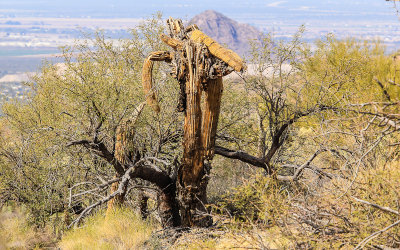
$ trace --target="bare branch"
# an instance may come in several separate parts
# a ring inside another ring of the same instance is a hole
[[[376,78],[373,79],[377,82],[377,83],[381,89],[383,93],[384,94],[386,99],[390,102],[391,102],[391,98],[389,94],[385,88],[384,87],[381,81],[380,81]]]
[[[326,172],[319,168],[318,167],[309,165],[310,166],[305,167],[305,169],[308,169],[314,172],[320,176],[323,176],[329,179],[333,179],[334,177],[334,175]],[[296,169],[301,167],[302,166],[291,164],[284,164],[286,165],[282,165],[282,167],[289,168],[296,168]]]
[[[368,205],[381,210],[387,212],[392,213],[398,215],[400,215],[400,213],[399,212],[388,207],[384,207],[361,199],[351,196],[351,198],[352,198],[358,202]]]
[[[125,171],[123,167],[119,161],[114,157],[114,154],[109,151],[104,143],[102,142],[95,143],[95,142],[87,140],[81,140],[77,141],[74,141],[67,144],[67,147],[72,146],[78,145],[82,145],[91,150],[95,152],[96,154],[104,159],[113,166],[117,173],[121,176],[123,175]]]
[[[322,149],[318,150],[302,165],[298,168],[296,170],[293,176],[277,176],[278,180],[285,181],[297,181],[304,169],[308,167],[315,158],[321,153],[327,151],[326,149]]]
[[[65,146],[67,147],[79,145],[83,145],[87,146],[85,145],[90,145],[91,142],[88,140],[81,140],[77,141],[74,141],[70,142]]]
[[[80,183],[76,184],[70,188],[69,189],[69,202],[68,206],[71,207],[72,202],[72,198],[78,197],[81,196],[88,194],[93,194],[93,192],[103,190],[112,184],[121,180],[121,178],[114,178],[114,179],[107,181],[99,185],[98,184],[96,188],[89,190],[88,190],[72,195],[72,190],[76,187],[82,185],[92,184],[96,185],[95,183],[88,182]]]
[[[396,226],[400,224],[400,220],[399,220],[385,228],[378,231],[372,234],[360,242],[354,249],[360,249],[364,247],[369,241],[375,238],[381,234]]]
[[[122,194],[124,191],[124,187],[126,187],[132,178],[139,178],[150,181],[154,183],[161,188],[167,188],[173,182],[166,173],[150,162],[147,162],[151,159],[154,160],[154,156],[150,158],[144,158],[133,164],[127,169],[120,179],[120,182],[117,191],[85,208],[81,214],[72,223],[69,227],[73,225],[76,227],[80,221],[96,207],[101,205],[107,202],[112,199],[119,194]],[[168,178],[168,180],[165,179]]]
[[[388,125],[392,127],[397,130],[400,130],[400,123],[391,119],[387,118],[380,117],[380,120],[386,125]]]
[[[285,133],[289,127],[291,125],[298,121],[300,118],[308,116],[314,114],[314,113],[323,111],[328,110],[337,110],[337,108],[324,105],[318,105],[314,107],[304,111],[305,112],[296,112],[291,119],[287,120],[283,125],[275,130],[275,132],[272,137],[272,143],[265,157],[265,161],[268,165],[269,163],[276,152],[283,144],[285,140],[281,138],[287,133]]]

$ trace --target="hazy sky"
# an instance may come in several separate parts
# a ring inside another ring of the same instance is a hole
[[[395,12],[392,7],[393,3],[382,0],[251,0],[224,0],[220,1],[214,0],[0,0],[0,15],[12,12],[18,16],[25,15],[69,16],[118,17],[146,17],[157,11],[161,11],[166,15],[192,16],[206,9],[214,9],[223,13],[236,16],[245,15],[276,15],[285,16],[294,14],[310,16],[323,14],[328,15],[339,15],[343,17],[354,16],[367,15],[379,17],[390,16],[395,20]]]

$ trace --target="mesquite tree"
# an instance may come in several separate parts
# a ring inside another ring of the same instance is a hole
[[[143,104],[136,104],[131,114],[120,120],[115,124],[114,140],[107,144],[103,141],[105,137],[98,135],[105,123],[100,119],[94,126],[92,139],[79,139],[69,142],[67,146],[82,146],[111,165],[116,174],[114,178],[99,184],[89,192],[105,192],[106,188],[111,186],[109,194],[86,207],[74,221],[75,225],[96,207],[108,201],[108,212],[116,205],[121,205],[129,192],[129,186],[138,181],[144,181],[147,186],[157,190],[156,200],[158,201],[157,207],[162,224],[166,227],[173,226],[209,226],[212,221],[205,206],[207,202],[206,188],[211,167],[210,163],[214,154],[214,146],[223,86],[221,78],[234,70],[241,71],[245,68],[241,58],[232,51],[224,48],[203,33],[194,25],[185,29],[180,20],[174,20],[170,18],[168,22],[169,35],[161,34],[161,41],[173,48],[173,53],[163,50],[150,53],[143,62],[142,81],[148,105],[155,110],[155,120],[142,117]],[[160,113],[159,101],[166,95],[162,92],[157,94],[156,88],[162,89],[161,84],[153,86],[153,78],[157,78],[153,71],[153,61],[166,61],[172,70],[171,75],[179,82],[178,111],[184,112],[184,128],[176,128],[181,118],[177,116],[163,100],[163,109]],[[79,183],[70,188],[70,201],[88,193],[88,191],[78,192]],[[167,124],[161,132],[158,125],[153,129],[155,121],[162,119]],[[166,148],[175,148],[181,141],[183,145],[183,156],[179,157],[180,150],[171,150]],[[143,140],[138,139],[143,136]]]

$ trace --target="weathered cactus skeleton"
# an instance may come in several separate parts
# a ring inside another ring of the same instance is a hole
[[[134,147],[133,140],[135,133],[135,126],[138,119],[146,103],[141,103],[135,110],[131,116],[127,118],[122,120],[117,128],[116,132],[115,153],[116,158],[121,164],[125,164],[127,161],[127,159],[132,159],[132,155],[130,155],[134,153]],[[107,214],[111,212],[117,206],[122,205],[127,191],[127,185],[123,189],[123,193],[116,196],[108,202],[107,209]],[[113,193],[118,190],[119,182],[116,182],[111,185],[110,193]],[[117,178],[121,177],[118,173],[115,177]]]
[[[169,18],[167,22],[169,30],[169,35],[162,34],[160,37],[163,42],[173,48],[174,52],[162,51],[152,52],[144,62],[142,78],[144,90],[149,104],[156,112],[160,111],[156,93],[152,81],[152,73],[153,61],[164,61],[170,64],[172,69],[171,74],[179,83],[181,92],[178,107],[178,111],[184,112],[185,116],[183,146],[184,144],[184,152],[181,165],[178,170],[177,189],[177,196],[181,209],[180,213],[182,219],[181,224],[185,226],[205,226],[210,224],[211,220],[204,205],[206,201],[206,189],[210,167],[209,162],[214,156],[214,146],[220,108],[221,97],[223,88],[222,77],[234,71],[242,71],[245,66],[243,60],[231,50],[224,48],[212,39],[200,31],[196,25],[192,25],[185,29],[181,20]],[[201,97],[203,91],[205,104],[201,105]]]
[[[230,73],[234,70],[239,72],[244,70],[245,65],[242,59],[233,51],[223,47],[199,30],[196,25],[192,25],[185,29],[184,28],[181,20],[174,20],[171,18],[167,21],[169,29],[169,36],[162,34],[160,37],[162,41],[174,49],[174,53],[163,51],[152,52],[144,62],[142,78],[143,86],[147,99],[148,104],[158,113],[160,110],[156,94],[153,88],[152,79],[152,75],[153,61],[164,61],[171,64],[172,68],[171,75],[178,80],[181,86],[181,97],[178,109],[181,111],[185,111],[185,85],[189,72],[189,64],[194,65],[198,72],[191,72],[202,82],[204,90],[207,86],[207,82],[211,79],[214,80]]]

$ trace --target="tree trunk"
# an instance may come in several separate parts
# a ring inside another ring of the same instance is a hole
[[[181,226],[181,218],[179,212],[179,208],[178,203],[176,199],[176,190],[175,185],[171,185],[162,189],[158,198],[158,209],[159,215],[161,219],[161,223],[164,228],[169,227],[174,227]]]
[[[191,75],[186,85],[187,95],[187,101],[185,117],[184,142],[183,140],[184,149],[184,153],[181,165],[178,172],[178,181],[177,185],[178,191],[178,195],[181,207],[182,226],[196,226],[203,227],[212,225],[212,219],[207,210],[205,204],[207,204],[207,186],[211,167],[210,162],[214,155],[215,136],[217,127],[223,86],[222,81],[222,77],[206,82],[204,111],[202,113],[200,104],[201,94],[201,83],[198,78]],[[190,68],[188,72],[193,72]]]
[[[145,194],[143,190],[139,190],[139,205],[140,213],[143,220],[147,219],[149,214],[148,209],[148,201],[149,197]]]

